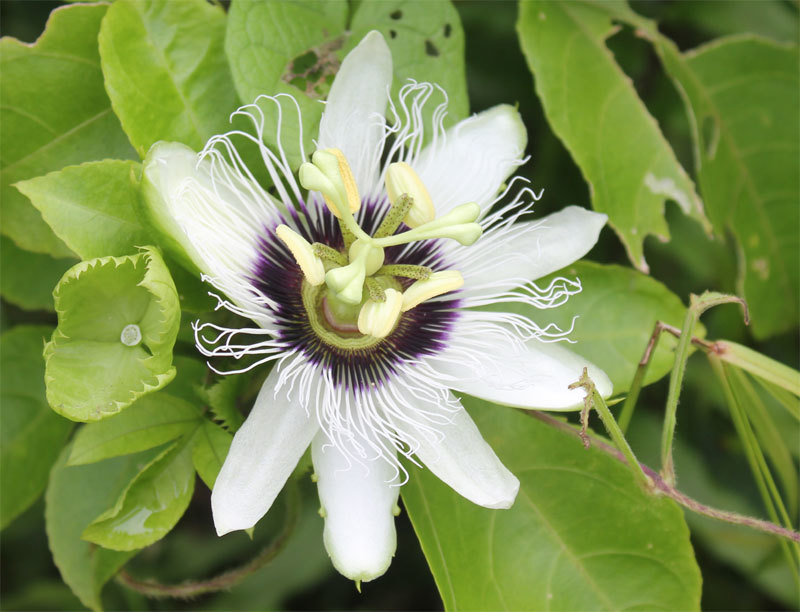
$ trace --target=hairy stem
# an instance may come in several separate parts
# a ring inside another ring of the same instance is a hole
[[[639,467],[652,482],[651,489],[672,499],[679,504],[696,513],[730,523],[742,525],[767,533],[779,536],[795,542],[800,542],[800,533],[771,522],[711,507],[701,503],[686,495],[667,482],[654,470],[639,462]],[[529,416],[580,439],[580,434],[573,426],[550,415],[540,411],[523,411]],[[627,459],[623,453],[595,435],[592,435],[592,445],[622,462],[627,464]]]
[[[272,561],[284,548],[298,521],[300,505],[300,495],[296,485],[289,484],[287,488],[286,503],[286,516],[282,530],[261,552],[249,561],[238,567],[206,580],[185,582],[178,584],[164,584],[152,579],[137,579],[123,569],[118,574],[116,580],[124,586],[152,598],[165,598],[190,599],[207,593],[230,589]]]

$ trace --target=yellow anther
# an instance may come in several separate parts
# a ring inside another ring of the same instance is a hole
[[[415,307],[424,301],[460,288],[464,282],[462,275],[458,271],[452,270],[447,270],[433,273],[427,280],[419,280],[413,283],[402,295],[403,300],[402,311],[405,312]]]
[[[321,192],[329,209],[338,218],[342,218],[340,208],[347,206],[351,214],[355,212],[360,208],[360,198],[355,180],[349,165],[344,155],[340,150],[331,148],[317,151],[312,155],[312,163],[305,163],[301,165],[299,176],[301,184],[307,189],[313,189]]]
[[[393,204],[397,202],[401,195],[406,194],[412,199],[413,203],[403,221],[410,227],[414,228],[433,220],[435,216],[435,209],[430,196],[425,186],[415,171],[406,162],[395,162],[388,167],[385,180],[389,201]]]
[[[363,334],[372,336],[376,338],[384,338],[389,335],[394,328],[400,316],[403,303],[403,295],[395,289],[389,287],[385,292],[386,299],[382,302],[368,300],[361,308],[357,322],[359,331]]]
[[[287,226],[282,224],[277,227],[275,232],[279,239],[285,244],[300,267],[306,279],[310,284],[315,286],[320,285],[325,281],[325,270],[324,265],[321,259],[315,255],[312,245],[299,234]]]

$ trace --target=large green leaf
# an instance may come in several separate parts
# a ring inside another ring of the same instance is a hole
[[[49,473],[72,427],[71,423],[51,411],[45,398],[44,375],[44,361],[41,355],[42,345],[53,329],[43,326],[19,326],[0,336],[0,451],[0,529],[4,528],[18,515],[37,499],[45,487]]]
[[[660,282],[646,275],[626,267],[580,261],[537,281],[537,286],[546,287],[559,278],[581,281],[581,292],[570,297],[567,302],[556,308],[541,310],[513,303],[491,306],[493,310],[518,312],[532,318],[541,328],[553,323],[563,330],[573,329],[567,338],[574,343],[563,345],[602,368],[613,382],[615,394],[626,392],[629,388],[657,321],[681,327],[686,310],[679,298]],[[676,339],[668,334],[662,334],[657,350],[652,354],[650,364],[644,384],[655,382],[670,371],[673,363],[673,351],[677,343]],[[699,324],[695,334],[703,335],[703,329]]]
[[[172,350],[180,324],[180,312],[177,293],[165,264],[156,249],[146,248],[137,255],[101,258],[80,263],[72,268],[59,283],[54,294],[60,324],[45,348],[47,399],[55,411],[73,420],[96,421],[117,413],[143,395],[161,388],[176,376],[172,363]],[[128,334],[138,331],[138,338]]]
[[[134,553],[113,551],[95,545],[81,539],[81,534],[93,518],[113,504],[131,480],[152,457],[152,453],[131,455],[85,466],[66,467],[66,462],[71,450],[68,446],[61,454],[51,473],[45,499],[46,503],[45,516],[48,540],[53,559],[64,581],[80,599],[82,603],[93,610],[102,610],[100,593],[103,586]]]
[[[83,259],[90,259],[103,256],[116,256],[134,253],[138,247],[149,242],[147,234],[138,221],[134,204],[138,197],[138,177],[141,165],[133,161],[106,160],[73,166],[39,177],[17,183],[16,187],[29,198],[58,237]]]
[[[508,468],[522,481],[515,505],[509,510],[488,510],[475,505],[461,497],[427,470],[411,469],[410,482],[402,488],[404,500],[447,610],[695,610],[699,608],[701,580],[680,508],[667,498],[654,496],[641,489],[625,465],[596,449],[585,450],[579,440],[520,413],[474,400],[465,401],[485,437]]]
[[[110,7],[101,27],[99,41],[101,61],[106,87],[114,110],[131,142],[142,159],[153,143],[160,140],[180,141],[197,150],[201,149],[209,137],[229,129],[228,116],[239,105],[223,49],[225,15],[223,10],[202,0],[119,0]]]
[[[797,111],[800,101],[799,55],[797,45],[788,46],[750,36],[723,39],[683,54],[673,43],[651,29],[649,35],[653,39],[666,68],[683,94],[695,143],[695,159],[699,181],[709,216],[718,232],[732,231],[740,247],[740,288],[750,307],[755,336],[763,338],[797,327],[800,286],[800,209],[797,204],[800,199],[800,121]]]
[[[78,4],[53,10],[43,34],[35,44],[29,45],[10,38],[0,40],[0,85],[3,95],[0,117],[4,135],[0,143],[0,199],[2,203],[2,232],[26,250],[64,257],[72,254],[43,221],[39,212],[11,185],[18,181],[42,175],[67,165],[105,158],[131,158],[134,154],[112,111],[103,83],[97,46],[97,37],[101,20],[109,7],[104,4]]]
[[[792,571],[781,552],[779,538],[750,528],[713,519],[687,511],[686,518],[694,538],[716,557],[736,570],[747,580],[757,585],[790,609],[797,609],[800,604],[800,597]],[[750,499],[741,486],[741,479],[735,478],[726,486],[723,478],[714,475],[707,460],[682,437],[680,427],[676,433],[674,460],[681,491],[702,503],[749,516],[764,515],[764,509]],[[642,461],[654,465],[658,463],[662,418],[646,411],[639,411],[631,423],[628,438]],[[724,450],[725,456],[723,462],[731,457]],[[719,449],[713,448],[712,453],[719,453]],[[709,441],[720,434],[713,434]]]
[[[56,259],[46,254],[36,253],[21,249],[11,239],[0,235],[0,293],[4,299],[24,309],[54,311],[54,306],[52,293],[55,286],[64,273],[75,263],[74,259]]]
[[[450,104],[446,120],[448,124],[464,117],[468,111],[464,62],[464,38],[458,14],[449,1],[431,2],[399,0],[383,1],[365,0],[356,4],[350,26],[347,30],[348,5],[343,2],[308,1],[300,2],[263,2],[256,0],[238,0],[231,6],[226,37],[226,50],[240,98],[249,104],[261,94],[290,93],[301,109],[305,151],[310,152],[324,106],[317,101],[325,97],[341,60],[369,31],[375,29],[383,34],[392,52],[394,67],[393,96],[409,78],[437,83],[446,89]],[[284,102],[281,143],[293,166],[300,163],[298,123],[294,106]],[[277,142],[277,108],[273,102],[260,103],[266,118],[265,140],[273,147]],[[430,102],[423,111],[423,116],[429,120],[436,104]]]
[[[188,436],[157,456],[154,460],[141,470],[125,489],[112,507],[98,516],[83,531],[82,538],[113,550],[130,551],[147,546],[164,537],[174,526],[186,510],[194,490],[195,473],[192,461],[191,445]]]
[[[137,452],[161,445],[197,428],[202,421],[200,408],[162,391],[141,397],[127,410],[111,418],[83,426],[75,437],[68,462],[69,466],[91,463],[108,458]]]
[[[535,80],[536,89],[551,127],[567,147],[589,184],[594,208],[609,215],[609,222],[623,242],[631,260],[640,270],[648,270],[643,254],[643,241],[649,233],[665,239],[670,236],[663,216],[664,200],[675,200],[684,212],[704,222],[702,206],[691,180],[678,162],[669,144],[637,94],[632,83],[616,62],[604,42],[615,30],[611,17],[629,10],[624,2],[549,2],[537,0],[520,3],[520,14],[517,26],[523,51]]]

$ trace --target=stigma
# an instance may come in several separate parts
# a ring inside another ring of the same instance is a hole
[[[277,226],[276,234],[289,250],[308,284],[325,290],[324,306],[326,319],[336,313],[337,328],[381,339],[391,334],[403,314],[423,302],[458,289],[463,285],[463,276],[456,270],[435,271],[425,266],[396,264],[385,265],[385,248],[424,240],[453,239],[466,246],[473,244],[481,236],[482,228],[476,221],[481,209],[476,203],[463,204],[440,218],[435,218],[435,208],[427,189],[415,171],[405,162],[390,163],[386,173],[386,187],[390,208],[379,227],[370,235],[361,228],[354,217],[361,205],[360,195],[350,166],[342,152],[336,149],[316,150],[310,161],[301,165],[299,173],[300,183],[304,188],[321,192],[326,205],[339,222],[344,240],[344,250],[340,251],[328,245],[310,243],[286,225]],[[339,313],[352,313],[351,321]],[[408,230],[397,232],[404,223]]]

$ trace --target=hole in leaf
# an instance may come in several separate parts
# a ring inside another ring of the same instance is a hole
[[[397,35],[397,32],[394,30],[393,29],[389,30],[390,39],[395,39]]]
[[[309,51],[294,59],[291,65],[291,71],[295,74],[300,74],[312,68],[318,61],[318,55],[313,51]]]
[[[428,56],[435,57],[439,56],[440,53],[438,49],[431,40],[425,40],[425,51]]]
[[[449,38],[452,32],[452,27],[450,23],[446,23],[444,26],[444,34],[445,38]]]
[[[389,15],[391,19],[396,20],[398,20],[402,18],[402,11],[398,9],[394,11]]]
[[[714,159],[719,141],[719,124],[715,117],[707,115],[702,119],[701,128],[702,138],[705,148],[704,152],[706,157],[709,159]]]

